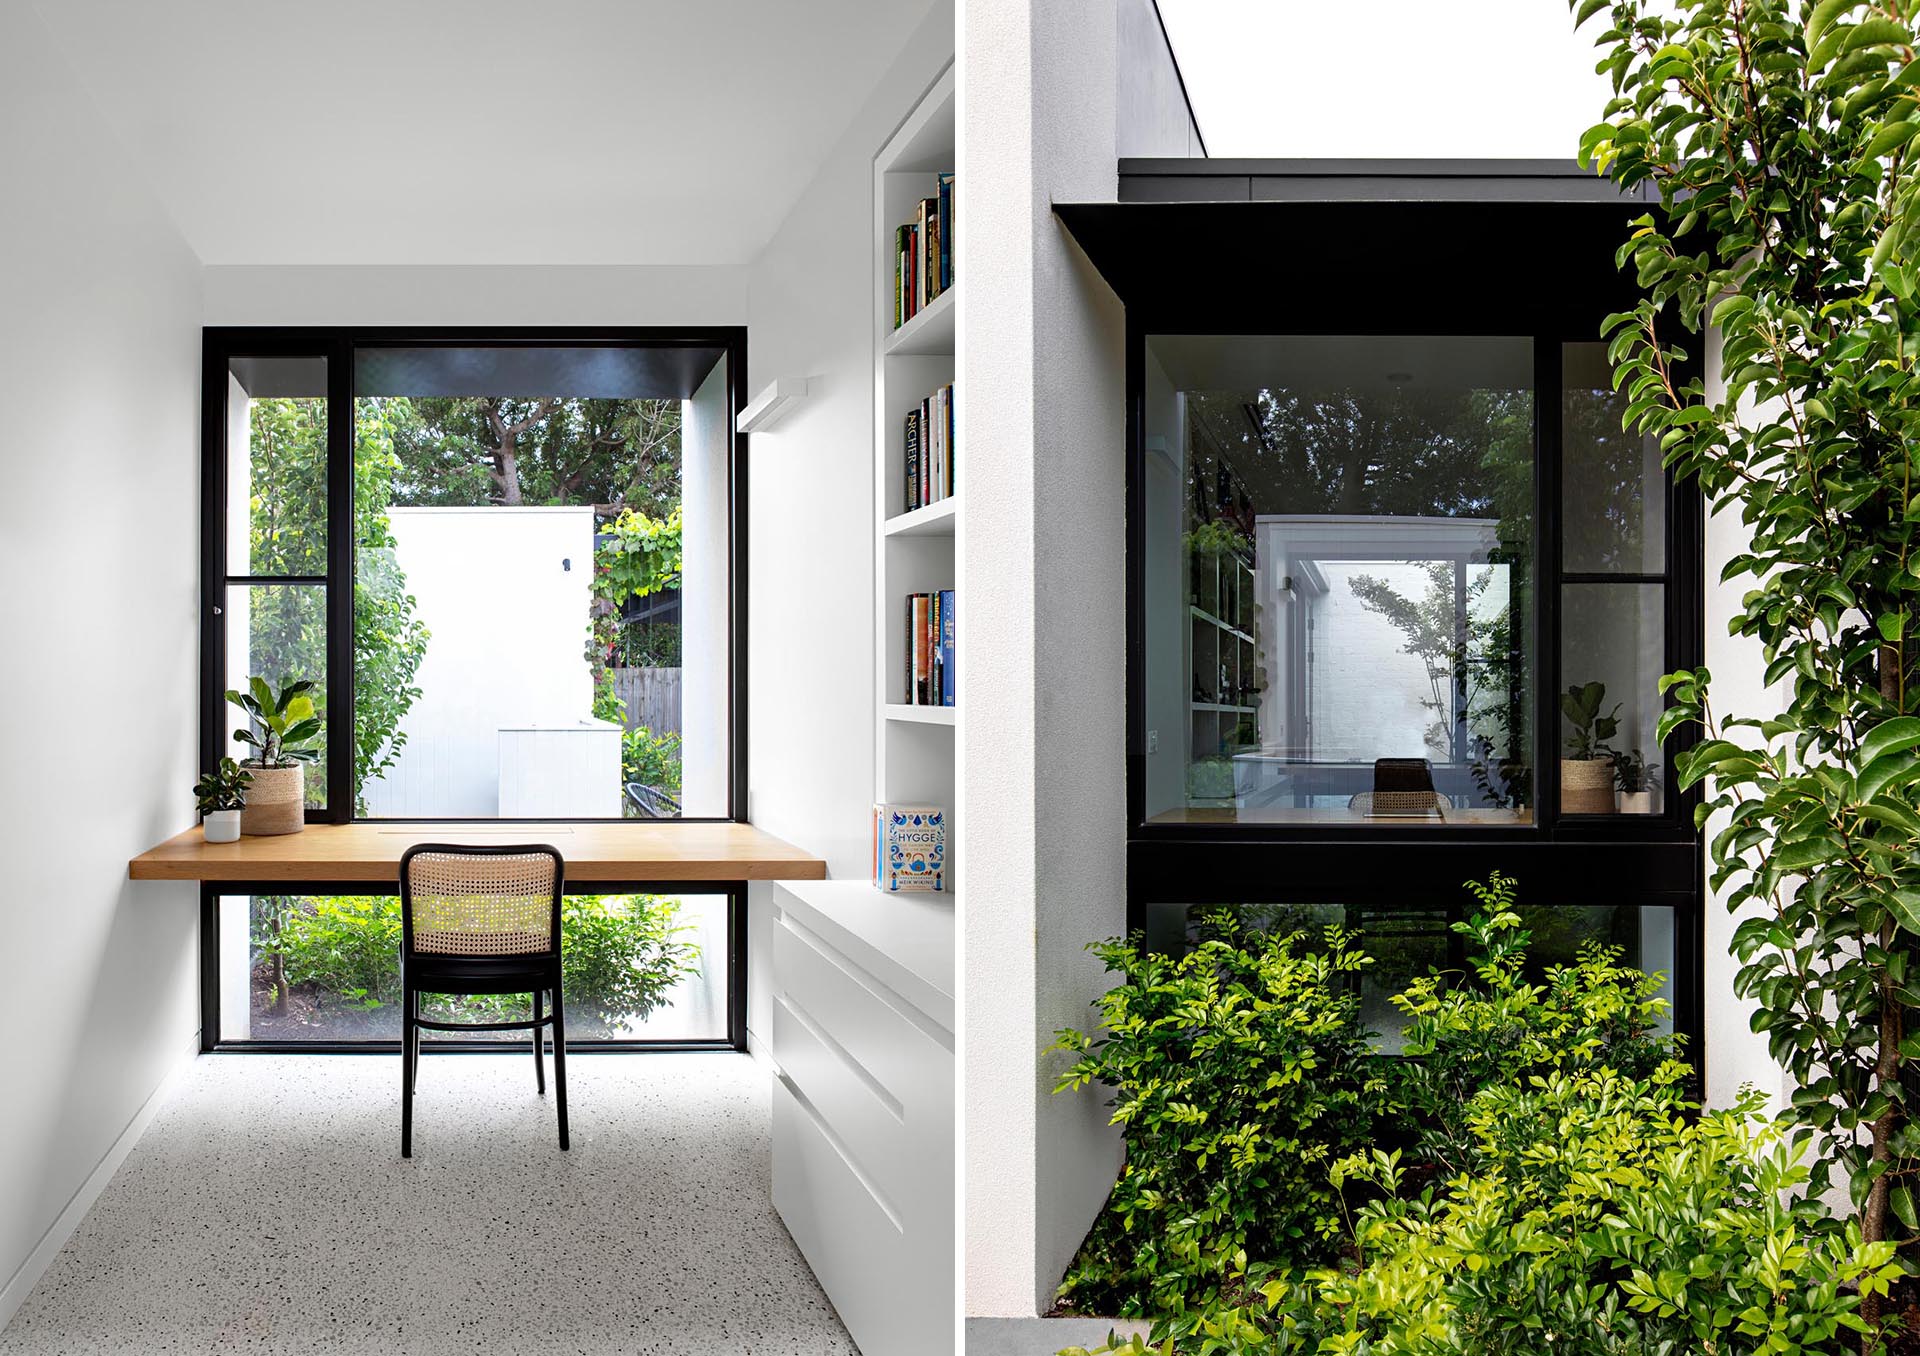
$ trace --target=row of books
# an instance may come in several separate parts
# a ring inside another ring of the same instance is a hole
[[[889,892],[944,892],[946,833],[944,810],[933,806],[876,804],[873,808],[873,865],[875,885]]]
[[[905,509],[911,511],[949,497],[954,492],[955,453],[953,383],[948,383],[934,392],[906,417],[904,449],[905,461]]]
[[[954,174],[938,174],[936,196],[919,200],[913,220],[896,228],[895,329],[904,324],[953,284],[951,245],[954,219]]]
[[[955,706],[955,681],[954,658],[956,621],[954,590],[911,594],[907,599],[906,672],[906,705]]]

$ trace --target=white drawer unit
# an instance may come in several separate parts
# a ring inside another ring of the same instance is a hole
[[[954,1329],[955,1143],[952,908],[947,898],[889,896],[859,882],[795,882],[774,888],[771,948],[771,1056],[777,1072],[773,1098],[773,1195],[775,1206],[865,1356],[913,1356],[950,1349]]]

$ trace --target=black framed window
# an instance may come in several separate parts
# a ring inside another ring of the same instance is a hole
[[[399,900],[392,892],[367,894],[365,884],[259,882],[202,887],[203,1047],[222,1050],[323,1052],[399,1049]],[[690,883],[569,886],[561,907],[569,1049],[745,1049],[746,891],[740,884]],[[512,1019],[524,996],[445,998],[435,1019],[463,1022]],[[503,1042],[525,1043],[524,1032],[437,1037],[435,1048],[486,1050]]]
[[[325,733],[307,781],[309,819],[743,819],[745,802],[743,470],[734,422],[745,380],[743,332],[296,331],[210,329],[206,335],[207,401],[203,757],[230,752],[238,715],[220,697],[252,676],[311,678]]]
[[[744,820],[746,802],[744,437],[734,431],[747,380],[744,330],[518,330],[208,329],[204,335],[202,762],[246,752],[230,736],[242,718],[222,697],[252,676],[310,679],[324,734],[305,783],[308,820]],[[396,900],[349,884],[305,880],[202,887],[202,1038],[208,1049],[396,1049],[391,1023],[398,950]],[[651,883],[568,890],[569,950],[592,968],[570,984],[569,1036],[602,1048],[744,1048],[745,889],[734,883]]]
[[[1629,962],[1666,974],[1676,1030],[1699,1035],[1702,881],[1693,794],[1672,794],[1671,759],[1691,734],[1655,744],[1659,675],[1700,662],[1703,519],[1697,495],[1661,470],[1657,448],[1623,431],[1599,339],[1603,317],[1633,305],[1633,278],[1614,269],[1611,256],[1641,210],[1585,175],[1483,165],[1247,166],[1253,178],[1162,178],[1158,161],[1122,171],[1122,202],[1056,208],[1125,304],[1127,321],[1129,920],[1155,947],[1184,947],[1198,909],[1227,905],[1258,919],[1329,910],[1400,952],[1436,947],[1470,902],[1462,882],[1512,875],[1539,937],[1595,936],[1621,944]]]

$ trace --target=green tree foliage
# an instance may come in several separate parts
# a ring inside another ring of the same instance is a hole
[[[355,587],[355,789],[357,808],[364,813],[365,787],[392,765],[406,739],[400,722],[420,693],[413,682],[430,637],[395,559],[387,511],[399,465],[393,435],[409,418],[404,400],[356,401],[354,535],[357,561]],[[250,408],[250,556],[254,573],[325,575],[328,570],[325,502],[326,432],[325,401],[317,399],[270,398],[253,401]],[[307,586],[267,586],[249,590],[252,667],[278,680],[284,674],[316,681],[312,696],[319,720],[325,721],[327,690],[324,678],[326,622],[323,589]],[[324,800],[324,769],[308,777],[309,801]]]
[[[394,488],[399,502],[411,505],[591,504],[612,515],[624,507],[662,517],[679,505],[682,402],[669,399],[612,399],[473,397],[415,397],[403,401],[407,417],[393,429],[399,466]]]
[[[387,514],[402,464],[396,445],[397,430],[407,427],[411,414],[406,400],[356,400],[356,439],[354,469],[355,590],[354,603],[355,792],[357,813],[365,813],[366,788],[394,765],[407,741],[402,720],[422,693],[414,681],[432,635],[420,617],[395,553],[396,544]]]
[[[1663,210],[1640,221],[1620,251],[1646,298],[1608,323],[1616,385],[1630,397],[1624,423],[1659,438],[1668,464],[1749,529],[1752,543],[1724,571],[1749,588],[1731,632],[1754,642],[1787,705],[1778,715],[1724,719],[1710,707],[1708,672],[1672,674],[1661,734],[1696,725],[1705,738],[1677,759],[1681,788],[1706,783],[1700,823],[1714,822],[1712,883],[1744,917],[1735,934],[1736,992],[1756,1006],[1755,1026],[1797,1083],[1791,1113],[1815,1146],[1812,1185],[1847,1184],[1867,1241],[1916,1237],[1912,1177],[1920,1168],[1920,1137],[1910,1111],[1920,912],[1920,687],[1914,679],[1914,601],[1920,590],[1920,487],[1914,482],[1920,435],[1920,320],[1914,266],[1920,73],[1907,6],[1826,0],[1691,0],[1675,8],[1645,0],[1578,0],[1577,22],[1601,15],[1600,63],[1617,93],[1580,150],[1620,185],[1657,188]],[[1714,324],[1722,332],[1723,389],[1688,378],[1678,336]]]

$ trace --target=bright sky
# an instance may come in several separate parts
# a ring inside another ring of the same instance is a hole
[[[1209,153],[1212,157],[1575,158],[1579,135],[1603,115],[1609,84],[1593,72],[1599,18],[1576,35],[1566,0],[1157,0]]]

